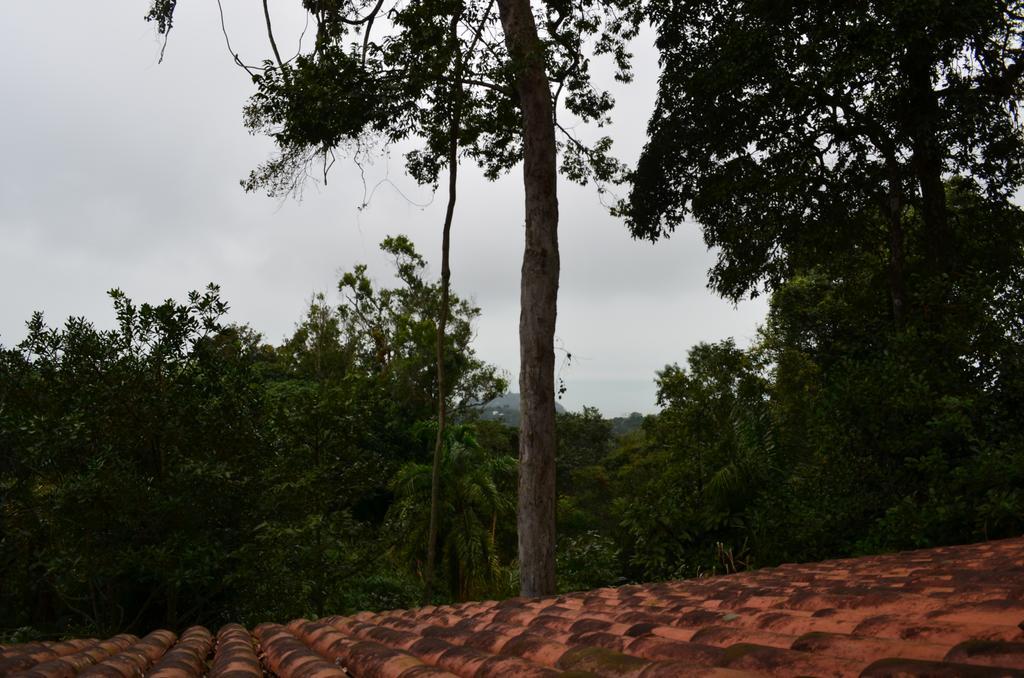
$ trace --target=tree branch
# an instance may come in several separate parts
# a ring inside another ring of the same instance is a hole
[[[227,48],[235,63],[244,70],[251,76],[255,77],[256,73],[254,71],[263,69],[249,66],[242,62],[237,53],[235,53],[231,45],[229,36],[227,31],[223,8],[222,4],[222,0],[217,0],[221,27]]]
[[[263,7],[268,37],[270,44],[279,68],[283,71],[284,65],[274,37],[268,4],[268,0],[263,0]]]
[[[374,8],[366,18],[366,27],[364,33],[362,51],[362,62],[365,65],[371,31],[375,19],[383,4],[383,0],[378,0]]]
[[[512,97],[514,93],[498,84],[474,78],[462,78],[460,82],[465,85],[471,85],[478,86]]]

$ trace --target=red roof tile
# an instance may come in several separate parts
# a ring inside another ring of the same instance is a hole
[[[630,676],[649,678],[684,676],[1024,676],[1024,537],[980,544],[772,568],[720,577],[598,590],[542,599],[475,602],[463,604],[260,625],[250,631],[230,623],[214,637],[203,627],[192,627],[178,638],[170,631],[156,631],[142,639],[125,634],[103,641],[88,639],[0,646],[0,677],[70,678],[74,676],[184,678],[207,675],[217,678],[469,677]]]

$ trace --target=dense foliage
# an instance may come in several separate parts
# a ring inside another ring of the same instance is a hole
[[[635,236],[657,240],[692,216],[719,257],[709,276],[710,287],[730,299],[770,292],[771,309],[757,344],[743,352],[728,342],[692,349],[687,370],[670,367],[658,376],[662,413],[647,424],[644,451],[622,458],[623,489],[642,487],[644,502],[620,500],[619,525],[631,533],[631,565],[651,577],[1016,534],[1024,528],[1021,402],[1023,221],[1013,197],[1024,185],[1020,161],[1024,138],[1020,104],[1024,86],[1024,15],[1019,1],[872,0],[854,3],[679,0],[651,0],[647,14],[657,30],[663,68],[646,146],[633,176],[632,195],[619,206]]]
[[[420,593],[415,564],[396,555],[411,536],[382,531],[407,466],[429,459],[429,445],[418,432],[433,417],[435,332],[439,286],[423,279],[424,262],[404,237],[387,239],[382,247],[394,256],[400,285],[386,290],[375,286],[361,265],[341,278],[342,303],[336,307],[317,295],[287,342],[271,347],[246,327],[222,323],[227,308],[215,286],[189,296],[188,302],[137,306],[118,290],[112,292],[118,325],[104,332],[82,318],[70,318],[62,328],[50,327],[39,313],[30,320],[27,339],[0,356],[0,628],[31,626],[48,633],[71,630],[98,632],[234,618],[252,621],[339,610],[412,604]],[[501,373],[477,359],[468,343],[478,309],[454,297],[447,355],[453,411],[466,416],[472,404],[487,401],[507,388]],[[464,439],[459,452],[496,459],[492,482],[506,482],[513,440],[500,438],[490,446]],[[508,566],[507,549],[498,564]]]
[[[637,234],[657,239],[692,214],[721,255],[710,282],[722,295],[737,298],[760,288],[770,293],[769,313],[754,345],[700,344],[657,374],[658,414],[609,421],[593,408],[557,415],[558,587],[568,591],[624,582],[728,572],[778,563],[980,540],[1024,533],[1024,214],[1009,198],[1020,186],[1020,12],[1017,3],[900,1],[836,4],[690,1],[652,4],[666,67],[649,145],[634,177],[633,202],[621,205]],[[180,303],[135,306],[121,291],[111,291],[117,326],[102,331],[81,317],[54,328],[36,313],[24,341],[0,354],[0,636],[39,636],[276,619],[413,605],[422,593],[429,507],[437,344],[441,342],[453,425],[441,435],[438,600],[510,595],[516,588],[516,431],[477,415],[508,386],[499,371],[477,359],[470,344],[477,308],[453,296],[443,343],[435,329],[443,295],[408,240],[396,236],[382,245],[395,258],[398,286],[380,289],[362,265],[341,277],[339,306],[315,296],[291,338],[274,347],[246,326],[224,323],[227,306],[214,285]],[[323,151],[351,133],[314,125],[366,123],[387,101],[370,96],[336,119],[279,114],[276,105],[296,105],[310,68],[345,74],[364,54],[338,52],[328,5],[307,2],[318,14],[318,50],[310,60],[268,66],[249,116],[280,129],[282,153]],[[599,118],[606,104],[566,75],[567,94]],[[427,38],[445,27],[430,16],[399,14]],[[440,168],[426,153],[411,158],[432,181]],[[486,86],[473,94],[466,110],[488,109]],[[383,67],[400,55],[371,50],[370,64]],[[427,94],[422,85],[395,100],[407,107]],[[463,146],[472,156],[481,131],[469,125]],[[560,5],[548,3],[549,32],[557,32]],[[169,23],[174,1],[154,3],[155,12]],[[484,55],[499,86],[510,76]],[[624,59],[616,40],[600,48]],[[405,120],[410,134],[429,120]]]
[[[617,571],[590,554],[584,573],[605,572],[604,583],[582,577],[580,585],[689,576],[775,564],[1004,537],[1024,533],[1024,422],[1019,417],[1024,397],[1024,211],[991,205],[966,181],[946,186],[961,267],[953,279],[935,274],[924,257],[914,253],[907,259],[912,313],[901,330],[893,327],[888,299],[885,251],[859,250],[803,270],[776,289],[757,342],[743,350],[730,341],[694,346],[684,367],[670,365],[658,374],[659,414],[647,418],[640,430],[613,440],[604,421],[582,414],[564,418],[562,432],[575,431],[562,465],[581,457],[578,448],[592,450],[598,460],[572,467],[571,493],[561,499],[565,577],[572,577],[573,552],[584,548],[618,554]],[[935,286],[954,302],[937,318]],[[908,220],[909,242],[919,242],[921,223]]]
[[[1004,202],[1021,186],[1024,140],[1020,133],[1020,99],[1024,86],[1022,3],[1018,1],[867,0],[855,3],[687,0],[669,2],[651,0],[647,13],[657,29],[663,68],[656,105],[649,124],[650,138],[633,176],[633,196],[623,208],[633,234],[653,240],[667,235],[690,214],[700,223],[707,243],[720,249],[710,282],[720,293],[736,299],[764,283],[773,289],[801,269],[842,253],[866,239],[864,213],[874,211],[885,217],[888,229],[874,229],[872,245],[890,247],[892,293],[898,298],[902,291],[902,218],[915,209],[927,234],[922,254],[943,270],[957,263],[957,252],[943,195],[943,180],[951,174],[975,179],[991,200]]]
[[[404,238],[383,244],[396,258],[399,286],[380,290],[361,266],[342,277],[340,307],[316,297],[290,339],[274,348],[245,327],[220,324],[225,307],[214,287],[182,304],[137,307],[115,290],[118,327],[105,333],[78,318],[55,330],[35,316],[25,342],[3,353],[0,397],[2,588],[3,627],[31,626],[45,633],[258,620],[417,604],[421,594],[429,501],[434,339],[431,320],[440,290],[423,278],[425,264]],[[562,590],[738,570],[776,563],[994,538],[1024,533],[1024,286],[1024,211],[991,205],[969,181],[946,186],[963,267],[952,282],[911,251],[907,265],[912,313],[900,329],[891,323],[885,253],[864,248],[808,268],[777,287],[757,342],[744,350],[731,341],[693,346],[684,365],[669,365],[657,375],[659,414],[611,421],[592,408],[558,415],[558,584]],[[447,432],[442,468],[438,598],[449,600],[511,595],[516,591],[515,474],[516,430],[499,421],[480,421],[475,406],[506,388],[498,372],[476,359],[469,344],[476,308],[455,299],[448,357],[457,425]],[[936,285],[956,303],[938,319],[928,312]],[[910,218],[907,241],[916,242],[922,226]]]

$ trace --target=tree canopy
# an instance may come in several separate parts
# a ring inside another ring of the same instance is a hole
[[[253,171],[243,184],[248,190],[264,190],[277,197],[296,193],[314,171],[323,178],[338,155],[361,153],[374,146],[406,141],[416,146],[406,154],[407,170],[420,184],[435,185],[447,162],[450,109],[460,106],[459,155],[473,159],[493,179],[523,160],[522,126],[516,82],[518,67],[509,56],[495,0],[397,0],[393,2],[328,2],[305,0],[298,4],[314,19],[315,37],[308,49],[286,59],[279,53],[268,11],[267,23],[270,57],[257,64],[244,64],[257,88],[246,106],[244,120],[250,130],[273,138],[280,154]],[[638,5],[631,0],[604,2],[585,0],[575,3],[547,2],[538,9],[537,27],[561,132],[562,172],[571,179],[609,181],[623,168],[608,155],[612,139],[605,137],[588,144],[570,132],[578,121],[606,124],[615,102],[605,87],[592,78],[592,57],[608,56],[615,65],[617,79],[628,82],[632,77],[628,40],[636,34],[640,19]],[[176,1],[154,0],[147,17],[164,36],[173,28]],[[573,124],[562,124],[569,115]]]
[[[956,265],[958,248],[948,218],[943,182],[951,174],[973,178],[989,201],[1005,204],[1021,184],[1023,144],[1019,114],[1024,70],[1021,37],[1024,24],[1020,2],[891,0],[852,3],[766,2],[762,0],[722,3],[699,0],[671,3],[652,1],[647,14],[657,28],[663,68],[656,105],[649,124],[650,139],[635,170],[631,198],[622,208],[634,236],[655,240],[668,234],[690,214],[701,224],[708,246],[719,248],[718,261],[710,273],[711,286],[731,299],[779,286],[796,271],[852,248],[887,249],[892,260],[891,285],[896,296],[902,295],[903,223],[913,210],[924,218],[918,245],[938,272]],[[885,227],[872,228],[872,214]]]
[[[39,313],[30,320],[25,341],[0,353],[0,579],[0,618],[5,628],[29,625],[45,632],[87,630],[96,633],[149,626],[317,614],[332,610],[415,603],[418,599],[417,570],[408,561],[390,558],[382,527],[393,500],[392,480],[404,463],[420,463],[429,456],[419,431],[432,417],[435,394],[432,316],[439,301],[438,285],[423,278],[424,263],[404,237],[386,239],[384,248],[395,256],[400,284],[390,289],[372,284],[363,265],[341,276],[342,302],[335,307],[321,294],[312,300],[291,337],[278,346],[267,345],[252,329],[223,321],[228,308],[216,287],[190,294],[186,303],[136,304],[118,289],[111,292],[118,325],[102,331],[83,318],[70,318],[63,327],[51,327]],[[478,359],[469,343],[478,309],[456,297],[445,355],[460,417],[471,417],[473,405],[507,390],[503,374]],[[492,454],[512,451],[508,440]]]

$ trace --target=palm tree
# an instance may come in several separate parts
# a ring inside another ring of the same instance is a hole
[[[478,445],[469,426],[450,426],[446,431],[440,469],[440,493],[437,551],[440,557],[439,573],[443,573],[453,595],[460,600],[470,600],[493,591],[502,584],[502,566],[497,537],[498,527],[514,517],[514,484],[516,461],[512,456],[494,454]],[[400,469],[392,484],[396,499],[388,514],[389,531],[397,540],[391,552],[402,562],[417,567],[426,554],[429,523],[432,466],[410,461]]]

